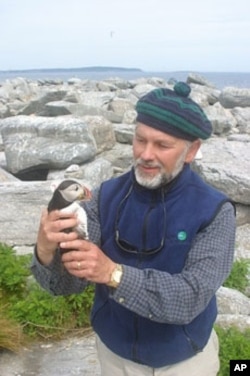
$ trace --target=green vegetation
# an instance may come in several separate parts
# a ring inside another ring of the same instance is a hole
[[[235,289],[243,293],[246,289],[249,284],[250,266],[250,262],[249,260],[245,260],[241,259],[243,260],[238,260],[234,262],[233,267],[229,276],[226,280],[223,286]]]
[[[90,325],[89,320],[89,316],[93,300],[94,292],[93,286],[89,286],[84,293],[67,296],[52,296],[41,288],[34,280],[31,274],[30,269],[31,255],[20,256],[16,255],[12,248],[0,243],[0,348],[17,351],[26,339],[51,338],[59,339],[66,335],[73,333],[79,334],[89,329]],[[229,376],[229,359],[245,359],[249,358],[250,352],[250,329],[242,333],[234,327],[227,330],[216,326],[216,331],[219,337],[220,345],[220,356],[221,368],[218,376]],[[236,261],[233,266],[232,272],[226,281],[224,286],[236,289],[243,292],[249,283],[248,275],[250,263],[246,261]]]
[[[215,328],[219,338],[220,348],[220,371],[218,376],[228,376],[230,373],[230,362],[228,361],[235,359],[235,360],[240,359],[244,360],[249,359],[250,353],[250,329],[245,331],[244,333],[240,332],[239,330],[235,328],[223,329],[217,326]]]
[[[17,353],[21,346],[25,343],[23,333],[22,335],[22,330],[21,326],[14,321],[6,317],[4,311],[3,307],[1,307],[0,312],[0,350],[2,349],[6,349]]]
[[[75,294],[68,296],[53,296],[41,288],[31,275],[30,269],[31,255],[17,256],[11,247],[0,244],[0,348],[3,348],[16,350],[26,336],[30,338],[60,338],[65,335],[72,332],[77,333],[85,330],[90,327],[89,316],[91,307],[93,302],[94,290],[93,286],[89,286],[83,294]]]

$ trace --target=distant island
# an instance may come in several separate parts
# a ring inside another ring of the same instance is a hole
[[[46,72],[50,73],[63,71],[74,72],[107,72],[111,71],[122,72],[143,72],[141,69],[137,68],[126,68],[122,67],[102,66],[89,66],[89,67],[69,68],[44,68],[32,69],[14,70],[0,71],[1,72],[9,72],[13,73],[28,72]]]

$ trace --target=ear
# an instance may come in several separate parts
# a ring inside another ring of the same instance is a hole
[[[57,180],[53,180],[51,184],[50,183],[50,188],[53,194],[55,191],[58,187],[60,183],[61,182]]]
[[[193,141],[190,146],[187,152],[185,160],[186,163],[190,163],[194,160],[196,155],[200,148],[201,144],[201,143],[200,139],[196,139],[198,140]]]

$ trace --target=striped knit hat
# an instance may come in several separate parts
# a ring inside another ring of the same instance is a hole
[[[191,89],[189,85],[183,82],[179,82],[174,85],[174,90],[163,88],[156,89],[148,93],[138,100],[136,107],[137,115],[136,121],[144,124],[171,135],[180,138],[192,141],[199,138],[201,139],[205,139],[209,138],[212,132],[212,125],[199,105],[190,98],[187,97],[191,91]]]

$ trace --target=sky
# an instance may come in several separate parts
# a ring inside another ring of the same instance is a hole
[[[105,66],[137,68],[150,72],[192,71],[211,72],[250,72],[250,0],[240,0],[234,1],[224,0],[72,0],[0,0],[0,70],[17,70],[51,68],[72,68],[94,66]]]

